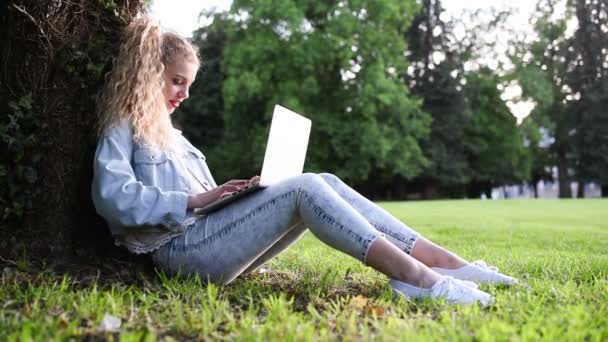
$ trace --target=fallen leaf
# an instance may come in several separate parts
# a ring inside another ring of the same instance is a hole
[[[59,315],[59,326],[64,329],[68,327],[69,323],[69,320],[67,316],[67,313],[64,312]]]
[[[120,332],[121,322],[120,318],[114,316],[107,313],[106,313],[103,318],[98,329],[99,331],[104,332]]]
[[[351,305],[360,310],[364,309],[366,306],[369,300],[368,298],[360,295],[358,295],[351,300]]]
[[[16,303],[16,302],[12,300],[7,300],[9,301],[4,302],[2,308],[3,309],[5,309]]]
[[[375,313],[377,317],[380,317],[384,315],[384,309],[382,306],[378,306],[370,305],[367,310],[368,314],[370,314],[370,315]]]

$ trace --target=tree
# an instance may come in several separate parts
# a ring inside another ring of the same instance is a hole
[[[608,2],[597,0],[575,0],[568,2],[574,11],[578,26],[568,42],[567,60],[570,65],[565,81],[572,93],[569,103],[571,111],[578,114],[577,121],[574,126],[574,142],[576,154],[576,174],[579,181],[579,195],[582,195],[582,183],[592,181],[602,184],[602,193],[604,197],[608,197],[608,129],[608,75]]]
[[[499,76],[501,69],[499,62],[493,69],[482,65],[482,57],[488,59],[493,52],[495,43],[485,43],[484,36],[499,30],[504,30],[509,13],[493,11],[483,14],[491,19],[483,19],[480,12],[470,13],[466,19],[444,19],[442,5],[440,0],[425,0],[421,11],[408,31],[409,50],[408,58],[412,59],[412,65],[404,79],[415,94],[423,98],[423,109],[433,117],[430,136],[422,141],[423,151],[431,161],[420,177],[409,185],[415,188],[417,184],[423,184],[428,190],[423,190],[426,196],[441,195],[455,197],[468,196],[477,197],[483,192],[489,195],[492,187],[527,179],[529,172],[529,162],[523,144],[523,135],[508,107],[502,99],[498,88],[505,80]],[[456,34],[456,27],[465,28],[465,33]]]
[[[414,183],[423,184],[427,187],[442,187],[444,192],[450,192],[449,188],[460,188],[469,181],[467,159],[463,144],[464,128],[469,120],[461,83],[466,56],[455,49],[451,25],[442,20],[441,15],[444,10],[439,0],[424,0],[422,4],[422,9],[412,23],[407,33],[408,49],[408,58],[411,62],[411,67],[403,76],[405,83],[409,86],[413,93],[423,99],[423,110],[432,116],[431,134],[422,141],[423,152],[430,160],[423,173]]]
[[[323,2],[311,1],[242,1],[235,1],[224,21],[215,21],[207,32],[226,31],[226,40],[222,55],[223,94],[223,130],[221,142],[200,147],[215,158],[210,163],[216,177],[221,180],[237,177],[246,177],[259,172],[273,105],[278,103],[312,118],[313,126],[305,170],[314,171],[329,170],[352,182],[361,182],[367,179],[373,169],[377,168],[388,174],[412,177],[418,173],[426,161],[420,149],[419,140],[428,133],[429,117],[420,111],[418,101],[410,95],[398,76],[407,66],[402,57],[405,46],[401,37],[416,7],[415,1],[382,0],[372,5],[362,1]],[[204,40],[210,42],[210,34]]]
[[[574,151],[574,142],[572,131],[576,124],[576,114],[567,105],[572,96],[571,90],[565,82],[569,66],[566,59],[568,48],[566,33],[569,17],[569,11],[559,18],[555,18],[555,8],[559,0],[543,0],[538,3],[534,27],[536,32],[536,37],[533,41],[517,44],[517,51],[513,60],[515,65],[519,83],[522,88],[524,99],[531,99],[537,104],[530,116],[545,129],[554,140],[549,148],[558,166],[559,197],[571,197],[570,183],[571,177],[571,170],[575,160]]]
[[[539,125],[535,118],[526,118],[521,125],[523,130],[525,144],[530,161],[530,174],[529,178],[534,190],[534,197],[538,199],[538,183],[542,180],[553,181],[552,169],[556,162],[554,156],[550,150],[550,145],[547,145],[550,138],[546,129]]]
[[[3,158],[0,167],[0,202],[2,206],[2,221],[0,227],[0,249],[5,257],[28,256],[56,263],[69,258],[102,255],[112,250],[109,233],[104,224],[95,214],[90,197],[90,187],[95,136],[93,128],[95,98],[111,65],[111,58],[118,48],[119,33],[124,25],[144,7],[144,1],[95,1],[75,2],[16,0],[1,4],[0,17],[1,63],[4,67],[0,84],[0,110],[7,115],[0,116],[0,154]]]
[[[608,101],[608,66],[606,62],[608,53],[607,27],[608,5],[605,1],[593,0],[574,0],[570,1],[544,0],[538,3],[535,24],[536,38],[531,42],[521,43],[516,62],[520,82],[524,90],[524,96],[532,99],[538,104],[532,113],[532,119],[548,132],[553,141],[548,149],[552,155],[544,160],[554,161],[558,169],[560,197],[571,197],[570,181],[575,179],[579,181],[579,195],[582,195],[583,182],[598,181],[604,189],[608,180],[605,171],[608,166],[608,137],[605,133],[608,129],[605,106]],[[558,5],[564,5],[566,10],[562,15],[556,15],[555,10]],[[574,34],[570,35],[569,26],[573,28]]]
[[[531,161],[528,151],[524,144],[524,135],[522,130],[517,126],[515,118],[506,104],[501,98],[501,93],[497,86],[503,82],[495,72],[486,67],[467,74],[467,81],[464,90],[471,118],[465,128],[463,144],[466,152],[470,171],[470,181],[467,187],[467,196],[475,198],[480,196],[484,192],[489,199],[493,187],[505,184],[511,184],[528,179],[530,175]]]
[[[224,50],[227,44],[228,32],[231,23],[224,13],[213,14],[214,21],[212,25],[197,29],[193,34],[192,43],[199,48],[201,64],[196,81],[190,90],[190,98],[182,104],[174,114],[176,126],[180,127],[185,135],[195,144],[204,148],[206,156],[209,160],[211,165],[221,165],[221,159],[216,157],[216,153],[222,154],[221,148],[224,135],[224,126],[223,115],[224,111],[223,88],[225,76],[222,67]]]

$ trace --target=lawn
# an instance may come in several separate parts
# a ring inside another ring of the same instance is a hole
[[[386,277],[352,259],[323,245],[309,233],[289,250],[274,260],[261,272],[244,276],[226,287],[206,286],[196,279],[167,278],[161,275],[137,284],[114,283],[110,285],[84,284],[76,279],[42,273],[36,276],[12,270],[3,273],[0,283],[0,340],[31,340],[105,338],[124,341],[157,340],[241,339],[252,340],[397,340],[533,340],[608,341],[608,200],[529,200],[469,201],[389,202],[379,204],[431,239],[472,260],[483,259],[522,281],[522,285],[514,287],[482,287],[496,297],[496,303],[489,307],[451,305],[441,301],[408,301],[392,297]],[[122,325],[117,333],[100,333],[98,327],[106,313],[120,318]]]

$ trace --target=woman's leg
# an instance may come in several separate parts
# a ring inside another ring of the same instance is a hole
[[[375,228],[388,235],[388,240],[424,264],[429,267],[442,267],[450,269],[461,267],[466,264],[466,261],[449,251],[437,245],[423,237],[398,220],[397,228],[392,230],[383,225],[371,223]],[[267,262],[280,254],[298,240],[307,230],[306,226],[300,222],[291,228],[290,232],[278,241],[248,267],[243,273],[253,272]],[[348,202],[351,206],[359,200],[365,203],[361,205],[354,204],[361,214],[361,207],[367,205],[383,210],[376,205],[359,194],[335,176],[330,174],[325,173],[320,175],[336,192]],[[382,216],[387,215],[393,218],[389,213],[383,211]],[[414,246],[415,242],[415,248],[407,248],[410,246]],[[363,217],[368,217],[364,213]],[[373,253],[375,256],[379,253]]]
[[[516,279],[498,272],[497,268],[488,266],[483,262],[470,263],[454,253],[422,237],[415,231],[391,215],[387,212],[352,189],[335,176],[330,174],[321,174],[321,176],[332,188],[340,196],[362,215],[378,230],[384,233],[393,244],[438,273],[442,275],[452,276],[459,279],[473,281],[477,283],[489,283],[510,285],[517,283]]]
[[[383,238],[378,238],[370,247],[367,258],[367,264],[377,270],[385,274],[399,274],[398,279],[411,279],[411,282],[421,286],[427,287],[431,285],[437,280],[437,276],[432,272],[425,271],[425,266],[405,254],[389,241]],[[242,274],[251,272],[257,269],[273,258],[280,254],[298,240],[307,230],[303,223],[299,223],[288,233],[251,264]],[[404,263],[409,265],[402,269]],[[405,272],[406,268],[410,271]]]
[[[305,174],[285,181],[252,194],[216,212],[210,214],[202,220],[153,254],[153,258],[157,265],[170,272],[197,273],[206,279],[216,282],[228,283],[248,268],[279,241],[297,228],[300,221],[316,236],[326,244],[356,258],[391,277],[416,285],[430,286],[439,278],[437,274],[385,240],[376,229],[331,188],[319,175]]]
[[[247,269],[243,271],[243,275],[244,274],[255,271],[269,261],[280,254],[292,245],[303,236],[304,233],[308,231],[308,229],[301,221],[294,225],[287,234],[280,239],[273,245],[264,253],[253,262]]]
[[[324,173],[319,175],[347,202],[364,217],[369,221],[372,226],[386,235],[387,239],[397,246],[397,247],[429,267],[438,267],[450,269],[458,268],[468,264],[466,260],[424,238],[420,234],[397,219],[389,213],[360,194],[340,180],[339,178],[331,174]]]

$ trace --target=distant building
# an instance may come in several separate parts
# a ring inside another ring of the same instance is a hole
[[[534,188],[529,184],[522,184],[520,185],[513,185],[494,188],[492,191],[492,199],[519,198],[534,198]],[[548,199],[553,198],[559,198],[559,186],[558,182],[544,181],[539,181],[537,185],[538,198],[544,198]],[[595,183],[584,184],[584,198],[598,198],[602,197],[601,186]],[[577,198],[579,182],[571,182],[570,186],[571,188],[572,198]]]
[[[513,185],[498,187],[492,189],[492,199],[519,198],[535,198],[534,187],[530,184],[525,183]],[[540,181],[535,185],[538,193],[538,198],[559,198],[559,184],[557,180],[559,177],[558,168],[554,166],[548,169],[551,176],[555,181]],[[591,182],[584,185],[584,198],[601,198],[602,194],[601,185]],[[547,147],[553,143],[553,138],[549,136],[548,131],[541,127],[541,132],[543,136],[541,143],[541,147]],[[579,182],[570,182],[572,198],[577,198]],[[572,177],[575,170],[569,170],[569,176]]]

